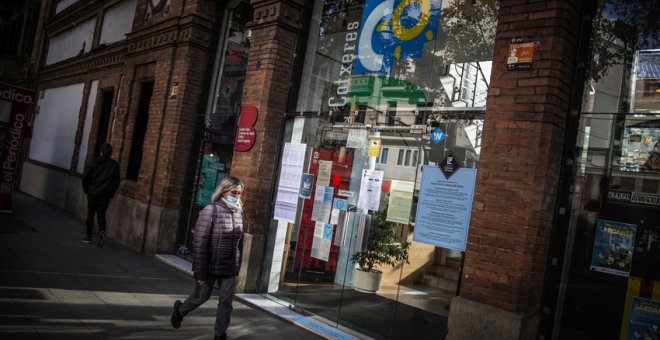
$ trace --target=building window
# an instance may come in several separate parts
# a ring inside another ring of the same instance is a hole
[[[147,130],[150,99],[153,92],[154,85],[153,81],[142,82],[141,86],[139,102],[134,125],[127,172],[126,179],[130,180],[137,181],[139,175],[143,153],[144,138]]]
[[[398,166],[415,167],[417,166],[419,155],[419,151],[417,150],[405,149],[400,149],[398,155],[397,164]]]
[[[381,148],[380,153],[377,159],[377,163],[383,164],[387,164],[389,151],[389,148]]]

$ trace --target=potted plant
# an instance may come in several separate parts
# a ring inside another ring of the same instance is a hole
[[[400,240],[397,236],[397,224],[393,222],[389,222],[385,220],[386,216],[384,210],[376,212],[372,215],[366,250],[355,253],[350,259],[358,265],[354,272],[353,281],[353,288],[358,291],[373,293],[379,289],[382,278],[382,271],[378,269],[383,265],[389,265],[394,266],[404,262],[409,264],[408,256],[409,252],[410,242]]]

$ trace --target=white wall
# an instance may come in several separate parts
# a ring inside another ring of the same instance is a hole
[[[38,103],[40,108],[33,125],[33,135],[29,155],[30,159],[67,169],[70,169],[79,116],[83,95],[84,83],[80,83],[62,87],[47,89]]]
[[[83,173],[87,154],[88,150],[89,135],[91,130],[93,119],[93,114],[94,108],[96,101],[99,81],[97,80],[92,81],[88,99],[83,130],[82,139],[79,151],[77,169],[76,169],[78,173]]]
[[[46,60],[46,65],[52,64],[78,55],[81,53],[86,53],[90,51],[92,44],[96,19],[94,18],[82,23],[72,23],[73,28],[50,38]]]
[[[109,44],[123,40],[127,37],[125,35],[131,31],[135,14],[136,4],[136,0],[126,0],[108,9],[104,14],[99,44]]]
[[[60,12],[66,8],[79,1],[80,0],[59,0],[61,1],[57,2],[55,12],[56,14]]]

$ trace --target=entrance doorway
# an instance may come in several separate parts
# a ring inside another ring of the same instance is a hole
[[[334,326],[351,330],[375,339],[419,338],[436,339],[446,336],[449,305],[458,290],[463,252],[419,241],[415,236],[416,216],[422,193],[423,170],[427,166],[434,168],[451,154],[462,168],[473,169],[478,167],[483,116],[482,111],[456,111],[450,114],[446,113],[364,110],[355,114],[362,123],[346,124],[351,119],[339,120],[331,115],[317,114],[303,115],[288,122],[286,140],[304,149],[301,191],[293,222],[275,221],[278,232],[269,238],[275,249],[269,264],[268,295],[296,310],[321,317]],[[388,252],[395,255],[374,268],[382,272],[380,284],[370,293],[361,288],[362,274],[355,268],[364,260],[355,254],[363,254],[374,247],[380,247],[381,256]],[[382,237],[382,230],[390,230],[390,239]],[[288,175],[281,173],[280,188]],[[378,239],[385,239],[384,243],[374,245]],[[326,206],[319,205],[319,199],[327,202]],[[284,163],[289,154],[285,150]]]

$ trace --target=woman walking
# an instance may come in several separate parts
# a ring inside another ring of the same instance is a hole
[[[236,283],[236,278],[239,272],[241,262],[243,238],[243,219],[241,197],[243,190],[243,183],[235,177],[225,177],[220,183],[214,192],[211,199],[212,203],[205,207],[200,213],[194,230],[193,249],[193,269],[195,281],[195,288],[191,295],[183,302],[179,300],[175,301],[171,319],[171,323],[174,328],[179,328],[184,317],[209,299],[212,294],[214,285],[217,281],[219,288],[219,301],[214,329],[215,333],[214,339],[227,339],[226,331],[229,325]]]

